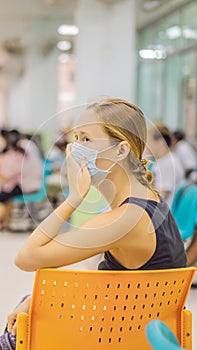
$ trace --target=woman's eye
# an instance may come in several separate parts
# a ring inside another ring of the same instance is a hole
[[[75,141],[79,140],[78,139],[78,135],[73,136],[75,137]]]
[[[87,137],[84,137],[84,142],[86,143],[90,141],[91,140]]]

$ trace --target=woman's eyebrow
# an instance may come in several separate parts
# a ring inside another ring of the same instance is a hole
[[[74,130],[75,135],[77,133],[82,135],[86,135],[90,136],[90,134],[89,133],[85,131],[80,131],[79,129],[79,132],[76,128],[76,130]]]

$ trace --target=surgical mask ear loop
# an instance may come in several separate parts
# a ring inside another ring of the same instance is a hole
[[[101,151],[97,151],[97,155],[100,153],[102,153],[111,149],[117,146],[117,144],[113,145],[112,145],[107,148],[106,149]],[[114,165],[118,163],[116,161],[113,165],[112,163],[112,167],[111,165],[109,169],[111,169],[113,166]],[[120,155],[120,150],[119,153]]]
[[[112,164],[111,165],[107,170],[109,172],[111,172],[111,169],[118,163],[116,162],[115,162]]]
[[[97,154],[105,152],[117,146],[118,145],[112,145],[103,150],[99,151],[97,149]]]
[[[116,162],[114,162],[114,163],[110,165],[108,169],[107,169],[103,171],[110,172],[111,172],[111,170],[113,167],[114,166],[118,163]],[[101,153],[113,148],[114,147],[118,145],[113,145],[111,146],[110,146],[106,149],[103,151],[97,151],[97,154]]]

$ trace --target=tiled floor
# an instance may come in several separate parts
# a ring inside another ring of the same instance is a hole
[[[1,284],[0,301],[0,333],[2,332],[8,315],[19,301],[22,296],[31,292],[32,287],[34,278],[34,273],[24,272],[18,269],[14,264],[14,258],[17,252],[22,244],[26,239],[28,235],[23,233],[4,233],[0,232],[0,280]],[[191,290],[188,299],[187,304],[187,308],[191,310],[193,314],[193,350],[197,350],[197,333],[195,332],[197,321],[197,290]],[[72,269],[93,269],[97,266],[99,258],[95,257],[78,264],[73,265],[68,268]]]

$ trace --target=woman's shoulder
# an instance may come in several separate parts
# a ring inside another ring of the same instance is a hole
[[[117,221],[117,230],[119,229],[120,230],[125,229],[129,234],[135,233],[142,229],[143,225],[150,225],[150,217],[147,212],[146,207],[147,206],[139,205],[134,201],[135,202],[127,202],[120,206],[114,209],[110,212],[106,213],[109,221],[113,222]],[[141,200],[146,202],[146,200],[142,199]]]
[[[108,250],[111,246],[115,247],[117,242],[128,234],[131,234],[133,230],[136,230],[136,225],[143,220],[143,209],[134,205],[124,205],[126,206],[117,207],[107,212],[98,214],[81,225],[78,232],[73,233],[71,231],[69,240],[70,238],[73,242],[73,236],[82,243],[82,237],[84,241],[83,244],[88,244],[89,247],[93,245],[93,241],[95,245],[105,246]],[[68,240],[69,233],[66,236],[66,240]]]

